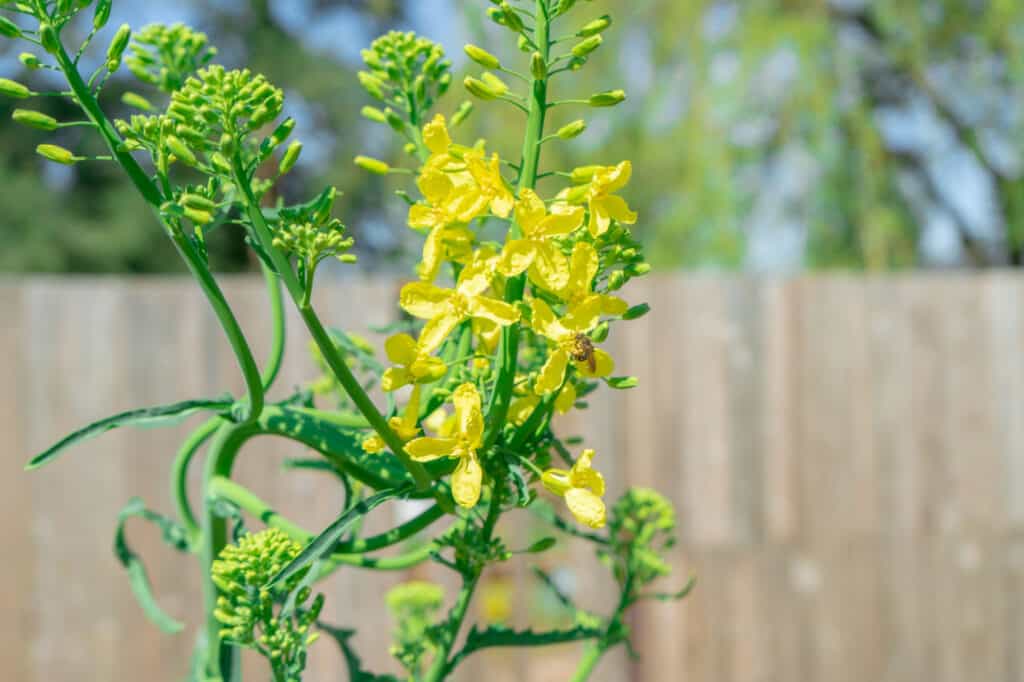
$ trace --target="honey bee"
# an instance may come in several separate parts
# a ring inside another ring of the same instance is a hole
[[[597,368],[595,350],[592,340],[587,336],[583,334],[577,334],[573,340],[572,348],[569,352],[570,357],[577,362],[585,362],[592,373],[595,373]]]

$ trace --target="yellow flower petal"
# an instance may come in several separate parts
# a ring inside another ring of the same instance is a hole
[[[565,495],[571,487],[570,478],[570,472],[562,469],[548,469],[543,472],[541,479],[543,486],[552,493],[560,496]]]
[[[532,302],[532,318],[531,327],[538,333],[558,343],[569,334],[569,333],[555,315],[548,304],[542,300],[534,298]]]
[[[595,364],[592,372],[588,362],[580,362],[576,363],[577,369],[585,376],[589,378],[596,378],[605,377],[611,375],[615,367],[614,360],[608,353],[601,349],[595,349],[594,354]]]
[[[414,460],[423,462],[437,459],[446,456],[450,456],[455,450],[459,441],[453,438],[444,438],[420,437],[410,441],[405,445],[405,449],[408,455]]]
[[[436,351],[456,326],[462,321],[462,317],[450,309],[445,311],[427,322],[420,335],[420,348],[427,353]]]
[[[455,391],[453,395],[458,432],[468,441],[471,447],[478,447],[482,436],[484,427],[481,406],[481,398],[475,386],[468,382],[460,385]]]
[[[631,210],[626,202],[622,197],[611,195],[601,199],[602,204],[604,209],[611,218],[622,224],[631,225],[635,223],[638,217],[637,213]]]
[[[595,239],[601,236],[609,229],[611,222],[611,218],[604,202],[604,198],[597,198],[590,201],[590,220],[588,224],[588,230]]]
[[[409,367],[409,371],[413,378],[418,382],[430,382],[438,380],[446,374],[447,370],[447,366],[444,361],[439,358],[431,356],[417,358]]]
[[[539,374],[534,387],[535,392],[539,395],[545,395],[558,389],[561,385],[564,378],[569,359],[568,353],[564,350],[560,348],[556,348],[551,352]]]
[[[364,451],[369,454],[378,454],[385,449],[385,444],[382,438],[378,434],[373,434],[362,441],[361,446]]]
[[[418,229],[434,227],[438,225],[437,214],[436,209],[421,203],[410,206],[408,214],[407,223],[409,227]]]
[[[474,297],[480,295],[489,288],[492,277],[492,273],[485,260],[481,259],[473,262],[466,266],[460,274],[456,287],[459,294],[466,297]]]
[[[582,225],[585,212],[582,206],[569,206],[565,204],[556,204],[552,206],[550,215],[543,219],[533,235],[537,237],[552,237],[569,235]]]
[[[406,385],[413,380],[406,368],[402,367],[391,367],[386,369],[382,377],[381,384],[382,390],[389,392],[396,390]]]
[[[424,282],[412,282],[403,286],[400,293],[400,306],[411,315],[424,319],[431,319],[446,312],[448,308],[448,303],[452,296],[452,291]]]
[[[594,278],[597,273],[599,265],[598,255],[593,246],[586,242],[577,242],[574,246],[570,261],[570,274],[567,298],[582,298],[591,293]]]
[[[482,296],[479,296],[470,300],[470,315],[475,318],[484,318],[503,326],[511,324],[519,320],[520,316],[519,312],[514,306],[499,300]]]
[[[562,325],[572,333],[585,333],[594,328],[599,321],[602,309],[602,300],[598,297],[592,296],[577,304],[570,306],[568,311],[561,321]]]
[[[622,316],[629,308],[628,304],[623,300],[614,296],[603,294],[598,294],[600,302],[600,307],[602,315],[615,316]]]
[[[512,423],[517,426],[521,426],[529,417],[539,403],[540,399],[535,395],[530,395],[517,398],[510,405],[507,418]]]
[[[598,529],[604,527],[606,520],[606,509],[602,499],[588,490],[580,488],[571,488],[565,494],[565,501],[570,511],[579,522],[591,528]]]
[[[571,384],[567,384],[561,391],[555,401],[555,410],[561,414],[565,414],[574,408],[577,396],[575,388]]]
[[[564,289],[569,280],[569,265],[567,260],[558,248],[549,242],[538,242],[535,248],[536,257],[534,258],[530,276],[542,287],[551,291],[558,291]]]
[[[595,453],[593,449],[585,449],[577,460],[570,472],[570,481],[572,486],[578,488],[585,488],[599,496],[603,496],[605,490],[605,486],[603,478],[600,473],[592,468],[592,461]]]
[[[624,187],[629,181],[631,177],[632,168],[630,160],[626,160],[621,162],[610,171],[606,177],[602,178],[604,190],[609,193],[618,191]]]
[[[483,472],[474,452],[470,451],[466,456],[461,457],[458,465],[452,475],[451,483],[453,496],[457,504],[465,508],[473,508],[479,500],[481,491]]]
[[[527,270],[533,261],[537,251],[537,246],[533,241],[523,239],[507,241],[502,253],[498,268],[503,275],[510,277],[518,275]]]
[[[429,203],[435,206],[439,206],[448,198],[454,187],[453,183],[446,173],[433,170],[428,170],[421,174],[417,180],[417,186],[422,194]]]
[[[515,207],[515,220],[525,236],[531,236],[536,228],[545,217],[547,213],[543,200],[531,189],[523,189],[520,198]]]
[[[423,133],[424,143],[433,154],[442,154],[447,152],[451,144],[451,139],[447,130],[445,118],[442,114],[437,114],[431,122],[424,126]]]
[[[417,357],[417,348],[415,340],[409,334],[403,333],[399,333],[389,337],[385,342],[385,351],[388,358],[392,363],[403,365],[408,365],[415,361]]]

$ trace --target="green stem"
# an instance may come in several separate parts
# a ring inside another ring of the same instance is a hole
[[[514,323],[503,328],[498,353],[498,373],[488,412],[488,423],[484,441],[484,448],[492,446],[500,435],[507,418],[517,366],[520,324]],[[547,109],[547,90],[548,80],[546,76],[532,81],[528,107],[528,117],[522,152],[522,160],[518,191],[535,188]],[[550,23],[549,10],[545,0],[536,0],[536,19],[535,42],[543,60],[548,61],[550,49]],[[509,279],[506,285],[505,301],[514,304],[523,298],[527,276],[523,274]],[[513,223],[510,229],[510,238],[518,237],[519,227]]]
[[[195,277],[227,336],[245,379],[249,397],[249,408],[245,421],[251,421],[257,418],[263,406],[264,397],[258,367],[238,322],[215,280],[206,265],[189,240],[178,230],[167,224],[158,210],[165,199],[135,159],[122,146],[122,140],[105,114],[62,45],[58,45],[55,58],[83,112],[96,127],[114,158],[121,166],[144,199],[149,203],[157,218],[170,236],[191,274]]]
[[[221,417],[217,416],[210,419],[193,432],[181,446],[173,463],[171,479],[172,483],[171,492],[180,519],[188,534],[190,547],[195,548],[199,541],[201,532],[188,496],[188,489],[187,473],[194,456],[202,446],[225,422]]]
[[[264,391],[269,390],[278,376],[283,360],[286,336],[283,300],[279,277],[271,268],[261,261],[261,267],[270,303],[272,320],[272,340],[268,358],[264,366],[262,377],[262,384]]]
[[[605,652],[605,648],[601,642],[591,642],[585,649],[584,654],[570,682],[583,682],[588,679]]]

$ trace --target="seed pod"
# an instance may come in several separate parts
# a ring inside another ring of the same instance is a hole
[[[530,65],[531,73],[534,79],[539,80],[546,78],[547,74],[547,65],[541,54],[535,50],[531,56],[531,63]]]
[[[24,85],[18,82],[4,78],[0,78],[0,95],[16,99],[23,99],[27,98],[33,94],[31,90]]]
[[[151,103],[147,99],[136,93],[128,91],[122,95],[122,102],[128,106],[143,111],[152,111],[153,107]]]
[[[19,55],[19,60],[26,68],[34,70],[42,68],[42,64],[36,55],[28,52],[24,52]]]
[[[383,111],[371,106],[364,106],[361,110],[361,115],[368,120],[379,123],[386,123],[387,121],[386,117]]]
[[[61,49],[61,44],[56,30],[50,23],[41,23],[39,30],[41,44],[46,51],[52,54],[58,54]]]
[[[477,46],[472,44],[467,44],[464,48],[465,52],[470,59],[481,66],[487,69],[496,69],[500,68],[500,62],[496,56]]]
[[[122,56],[129,43],[131,36],[131,27],[127,24],[122,24],[115,35],[107,51],[107,69],[110,71],[115,71],[119,68]]]
[[[0,16],[0,36],[11,38],[17,38],[21,36],[21,30],[15,23],[5,17]]]
[[[588,37],[599,34],[606,30],[612,23],[611,17],[609,15],[605,15],[584,25],[576,35],[579,37]]]
[[[564,126],[557,131],[557,136],[564,140],[572,139],[583,133],[586,129],[587,125],[585,121],[581,119],[579,119]]]
[[[390,166],[386,163],[380,160],[360,155],[356,157],[354,161],[357,166],[371,173],[382,175],[387,175],[390,171]]]
[[[294,167],[300,156],[302,149],[302,143],[298,141],[294,141],[287,149],[279,165],[279,173],[283,175],[287,174]]]
[[[193,166],[197,165],[197,159],[191,150],[177,137],[172,135],[165,138],[164,143],[168,150],[180,160],[188,165]]]
[[[112,5],[112,0],[98,0],[95,11],[93,23],[94,30],[99,30],[103,28],[109,19]]]
[[[54,118],[41,112],[31,110],[17,109],[12,114],[12,119],[16,122],[38,129],[48,131],[53,131],[59,126],[58,121]]]
[[[589,105],[593,107],[608,107],[617,105],[626,99],[626,95],[624,91],[620,89],[594,94],[589,99]]]
[[[457,126],[463,123],[473,111],[474,107],[472,102],[467,100],[462,103],[457,110],[451,117],[451,123],[453,126]]]
[[[39,144],[36,149],[37,153],[49,160],[64,165],[74,165],[80,158],[74,156],[70,150],[53,144]]]
[[[601,35],[593,35],[583,40],[574,46],[571,50],[572,54],[578,58],[584,58],[599,47],[602,43],[603,39]]]

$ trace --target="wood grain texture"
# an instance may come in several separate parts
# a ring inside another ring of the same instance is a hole
[[[659,587],[668,590],[695,571],[699,587],[685,603],[641,605],[629,619],[641,661],[617,651],[602,662],[593,679],[611,682],[814,682],[1023,681],[1024,665],[1024,278],[1011,272],[981,275],[819,276],[790,279],[660,275],[634,283],[622,293],[631,304],[649,302],[653,311],[640,321],[615,325],[605,347],[616,358],[616,374],[638,376],[639,390],[603,391],[588,397],[591,409],[556,418],[564,435],[584,435],[608,481],[609,501],[633,484],[658,488],[677,505],[680,542],[672,552],[676,575]],[[234,359],[201,297],[189,282],[171,279],[32,279],[0,283],[0,462],[0,540],[4,547],[0,656],[7,679],[29,682],[85,680],[181,680],[194,644],[200,579],[194,560],[164,548],[154,529],[132,521],[128,540],[143,554],[161,606],[189,625],[182,635],[162,636],[145,620],[110,549],[117,510],[135,494],[163,513],[173,511],[166,478],[177,444],[200,419],[166,430],[119,430],[83,444],[40,472],[21,472],[26,459],[71,429],[123,409],[243,390]],[[613,603],[613,584],[587,544],[573,540],[540,557],[518,557],[492,570],[470,612],[478,620],[506,611],[512,624],[566,625],[567,615],[529,573],[531,562],[550,570],[581,605],[599,612]],[[328,597],[325,619],[342,625],[365,624],[356,642],[372,667],[398,673],[387,652],[392,623],[382,603],[387,589],[409,578],[440,580],[452,601],[458,586],[442,568],[427,564],[395,575],[343,570],[321,587]],[[239,479],[290,517],[316,531],[335,517],[342,499],[329,477],[311,472],[280,474],[283,459],[305,453],[278,440],[262,439],[247,446],[236,467]],[[358,333],[396,318],[394,279],[325,279],[315,304],[329,323]],[[458,680],[559,681],[570,678],[581,647],[566,645],[548,650],[480,652],[469,659]],[[270,340],[261,281],[228,277],[224,286],[262,364]],[[288,354],[274,398],[315,377],[304,330],[289,311]],[[344,680],[340,655],[324,639],[313,648],[308,680]],[[516,512],[500,528],[509,547],[521,548],[545,532],[526,512]],[[417,512],[410,505],[384,505],[366,523],[371,532]],[[246,657],[250,679],[263,679],[262,662]]]

